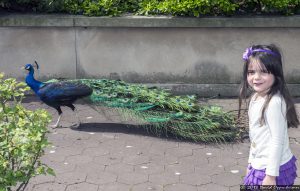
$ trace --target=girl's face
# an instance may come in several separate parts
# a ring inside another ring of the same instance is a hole
[[[274,83],[274,75],[268,72],[263,64],[261,64],[259,60],[255,59],[251,59],[249,65],[247,73],[247,80],[248,84],[252,87],[254,91],[258,93],[258,96],[262,96],[261,97],[265,96]]]

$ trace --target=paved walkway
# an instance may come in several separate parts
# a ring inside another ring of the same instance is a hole
[[[30,181],[27,191],[153,191],[238,191],[246,169],[249,146],[249,141],[227,145],[206,145],[165,138],[158,138],[149,134],[143,130],[133,126],[129,127],[123,124],[124,123],[116,113],[111,110],[103,108],[103,112],[99,113],[87,105],[80,103],[77,106],[83,124],[78,130],[67,128],[77,120],[68,108],[63,108],[64,114],[62,127],[54,130],[50,129],[48,136],[53,145],[47,149],[42,161],[55,170],[57,176],[37,176]],[[300,159],[300,129],[289,129],[292,152]],[[53,119],[57,120],[57,115],[54,109],[48,107],[33,97],[26,100],[26,107],[30,109],[45,108],[53,114]],[[215,99],[210,101],[227,109],[237,109],[236,99]],[[300,185],[300,178],[296,179],[296,184]],[[298,161],[298,175],[300,175],[300,166]],[[300,101],[297,105],[299,112],[300,106]]]

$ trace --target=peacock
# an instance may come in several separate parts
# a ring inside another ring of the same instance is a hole
[[[171,135],[183,139],[192,140],[198,142],[226,142],[235,140],[238,137],[239,131],[235,123],[234,116],[230,113],[222,111],[220,107],[215,106],[199,105],[196,95],[173,95],[167,90],[155,87],[151,87],[141,84],[135,84],[127,83],[121,80],[97,79],[62,79],[64,80],[53,79],[46,82],[40,82],[34,79],[34,66],[28,63],[25,67],[29,72],[26,78],[26,82],[41,100],[58,111],[59,117],[55,125],[57,127],[61,114],[60,106],[67,106],[74,110],[73,102],[77,99],[85,97],[89,98],[91,104],[100,112],[101,108],[105,107],[114,108],[126,119],[133,119],[138,122],[143,127],[159,136],[164,135],[166,136]],[[38,64],[36,63],[36,67],[38,70]]]
[[[77,82],[70,82],[66,81],[49,83],[44,83],[39,81],[34,78],[34,66],[31,64],[26,64],[24,68],[28,71],[28,73],[25,79],[26,84],[29,86],[40,99],[43,102],[49,106],[55,108],[57,111],[59,116],[57,122],[51,127],[55,128],[58,127],[62,114],[61,106],[66,106],[72,109],[75,113],[77,117],[78,122],[72,126],[75,128],[80,126],[80,121],[74,105],[73,104],[76,100],[91,95],[93,91],[90,87],[84,84]],[[35,62],[37,70],[40,66]]]

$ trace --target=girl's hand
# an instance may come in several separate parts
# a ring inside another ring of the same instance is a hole
[[[246,176],[249,174],[250,170],[249,169],[251,165],[250,163],[249,163],[246,170]]]
[[[276,185],[276,177],[274,176],[266,175],[262,183],[262,185]]]
[[[246,172],[246,177],[249,173],[250,171],[247,167]]]

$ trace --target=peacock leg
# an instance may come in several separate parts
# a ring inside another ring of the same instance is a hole
[[[59,127],[59,123],[62,116],[62,114],[60,114],[57,121],[54,125],[51,125],[52,128],[55,128]]]
[[[58,118],[57,122],[53,125],[50,125],[50,127],[55,128],[59,127],[59,123],[62,116],[62,112],[60,107],[57,107],[56,110],[57,110],[59,115]]]
[[[73,128],[78,128],[80,126],[81,122],[79,117],[78,114],[77,110],[73,104],[69,104],[71,105],[66,105],[71,108],[74,113],[75,111],[75,115],[77,119],[77,123],[74,124],[70,127]]]
[[[81,125],[81,121],[79,117],[77,109],[75,107],[74,111],[77,119],[77,125],[76,123],[73,127],[72,125],[73,128],[77,128]]]

